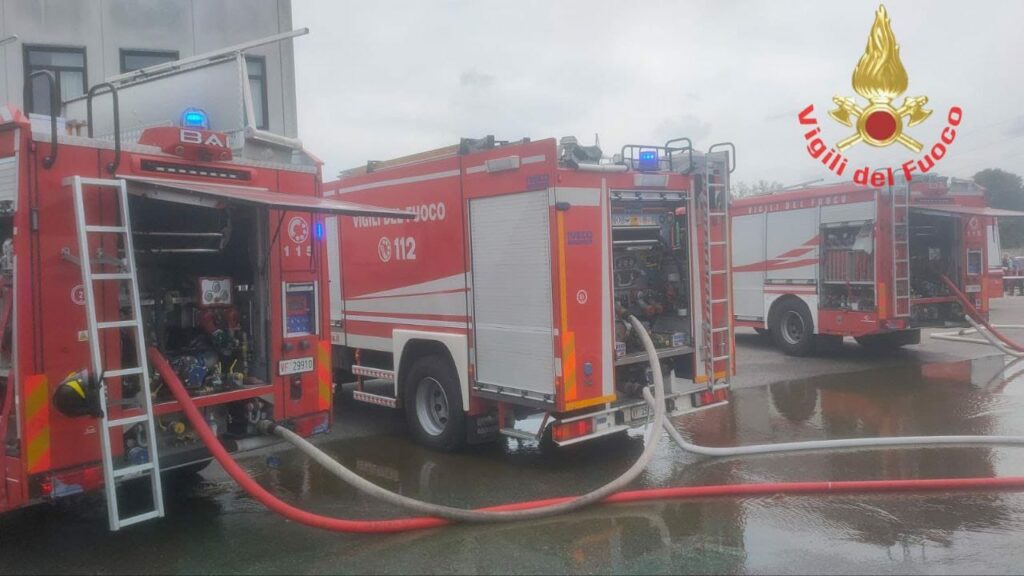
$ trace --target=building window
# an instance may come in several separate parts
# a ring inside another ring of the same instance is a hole
[[[87,88],[85,49],[49,46],[36,46],[26,45],[24,49],[25,77],[27,82],[30,74],[42,70],[52,71],[55,75],[57,91],[62,102],[84,94]],[[27,90],[25,107],[30,113],[51,114],[48,83],[45,77],[40,76],[32,80]]]
[[[267,86],[266,75],[266,61],[264,57],[246,56],[246,63],[248,74],[249,85],[252,97],[254,114],[257,128],[264,130],[268,129]]]
[[[179,55],[178,51],[162,50],[120,49],[120,69],[122,74],[163,63],[175,61],[179,59]]]

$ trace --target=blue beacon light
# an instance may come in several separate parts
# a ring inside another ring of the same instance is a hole
[[[209,118],[204,110],[197,108],[188,108],[183,112],[181,121],[182,127],[188,128],[209,129]]]
[[[639,152],[639,160],[638,162],[640,170],[657,170],[660,168],[658,154],[657,150],[643,150]]]

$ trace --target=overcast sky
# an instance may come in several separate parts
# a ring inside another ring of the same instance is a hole
[[[662,143],[670,137],[689,136],[701,150],[724,139],[736,143],[739,167],[733,181],[775,180],[788,184],[830,175],[808,155],[796,113],[812,102],[829,145],[853,131],[826,117],[833,94],[854,96],[850,76],[863,51],[878,2],[752,2],[474,1],[361,1],[293,0],[293,25],[310,27],[310,35],[295,40],[300,137],[326,163],[325,176],[330,180],[340,169],[457,143],[459,138],[493,134],[500,139],[576,136],[589,145],[597,132],[606,154],[628,143]],[[929,146],[938,140],[949,107],[960,105],[965,113],[957,139],[935,171],[966,178],[982,168],[997,167],[1024,174],[1024,2],[915,2],[890,0],[886,4],[910,84],[905,96],[927,95],[933,117],[906,132]],[[861,144],[849,150],[850,165],[895,165],[920,156],[898,145],[878,150]]]

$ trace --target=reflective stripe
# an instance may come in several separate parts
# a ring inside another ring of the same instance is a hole
[[[563,357],[565,393],[565,397],[567,404],[577,398],[577,377],[575,347],[575,332],[567,332],[563,339]]]
[[[26,458],[28,473],[36,473],[49,469],[51,464],[48,379],[44,373],[26,377],[25,413],[26,417],[25,431],[26,435]]]
[[[558,241],[558,261],[560,316],[560,328],[562,343],[561,363],[563,370],[563,382],[564,402],[569,402],[576,399],[577,394],[576,383],[575,340],[573,332],[568,331],[567,308],[567,291],[564,221],[564,215],[563,211],[558,211],[556,217]]]
[[[331,344],[329,340],[322,340],[318,343],[317,360],[318,407],[322,411],[330,411],[332,403],[331,358],[330,352],[331,348]]]
[[[76,380],[69,380],[66,384],[74,390],[75,390],[78,395],[83,399],[87,398],[86,397],[85,393],[79,382]]]
[[[575,410],[596,405],[614,402],[617,398],[615,394],[607,396],[585,399],[570,403],[566,403],[565,408],[566,411]]]

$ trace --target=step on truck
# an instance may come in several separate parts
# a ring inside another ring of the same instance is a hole
[[[783,352],[801,357],[850,337],[870,350],[885,351],[920,342],[920,328],[961,325],[964,310],[942,279],[947,276],[983,314],[988,312],[990,298],[1001,296],[1001,277],[992,276],[999,258],[991,252],[998,249],[998,217],[1020,217],[1023,213],[987,208],[983,191],[971,181],[949,178],[933,177],[883,188],[866,188],[850,183],[811,187],[739,199],[731,207],[733,229],[732,262],[735,325],[768,334]]]
[[[332,344],[338,382],[354,382],[353,400],[404,411],[412,433],[421,443],[444,451],[505,436],[528,439],[548,437],[558,445],[574,444],[644,424],[649,414],[640,392],[650,381],[648,358],[626,318],[634,314],[649,330],[657,347],[672,412],[678,413],[725,402],[734,365],[728,266],[728,179],[735,159],[732,145],[717,145],[706,154],[697,153],[685,137],[659,146],[626,146],[610,160],[595,146],[582,146],[574,138],[508,141],[464,139],[457,145],[389,161],[369,162],[324,185],[326,197],[413,211],[415,220],[341,216],[328,222]]]
[[[110,527],[114,530],[163,515],[161,472],[197,469],[211,457],[162,381],[147,366],[147,348],[156,348],[169,362],[214,431],[231,451],[259,446],[256,422],[271,417],[305,436],[329,430],[332,402],[324,217],[328,214],[410,217],[401,211],[360,207],[321,198],[320,164],[297,141],[255,129],[244,50],[306,32],[302,30],[147,69],[96,85],[85,96],[61,103],[51,71],[33,73],[29,81],[48,89],[58,116],[29,117],[12,106],[0,106],[0,455],[0,513],[105,487]],[[146,497],[126,498],[121,484],[134,479],[146,486]]]

